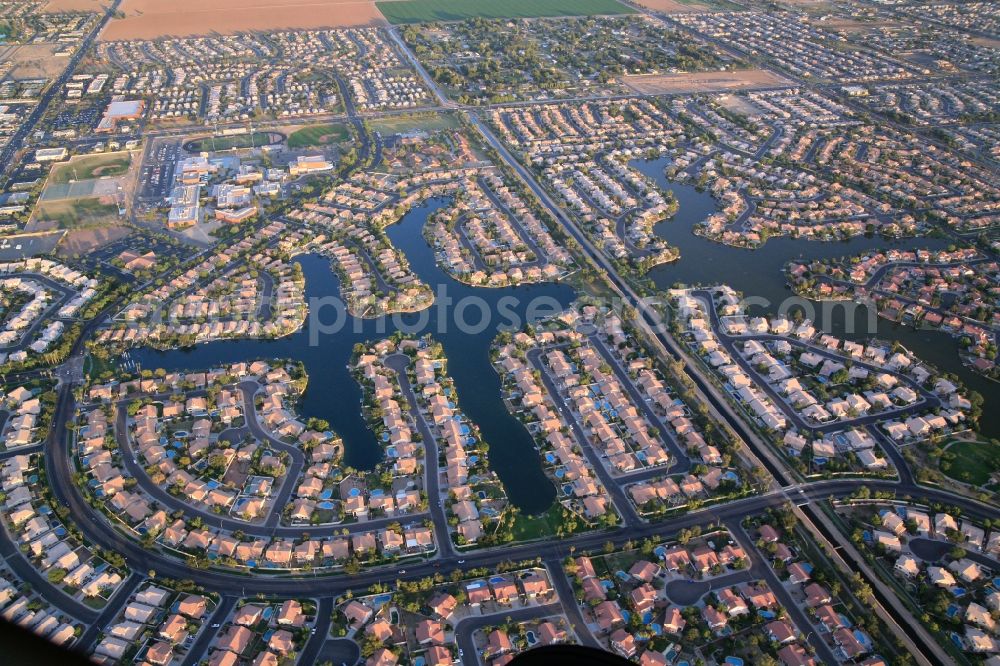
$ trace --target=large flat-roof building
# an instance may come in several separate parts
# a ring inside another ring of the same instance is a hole
[[[333,164],[321,156],[298,156],[296,160],[289,165],[289,173],[293,176],[297,176],[317,172],[328,171],[333,169]]]
[[[56,147],[52,148],[43,148],[36,150],[34,157],[36,162],[48,162],[65,160],[68,155],[68,150],[64,147]]]
[[[257,207],[252,206],[234,210],[224,209],[216,209],[215,216],[218,220],[232,224],[243,222],[252,218],[258,213]]]
[[[115,131],[119,122],[127,120],[135,120],[141,118],[145,107],[145,100],[126,100],[119,98],[114,98],[109,104],[106,109],[103,117],[94,130],[99,133],[109,133]]]

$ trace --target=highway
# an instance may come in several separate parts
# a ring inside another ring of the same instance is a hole
[[[719,421],[727,424],[749,449],[751,457],[760,462],[786,493],[792,491],[793,478],[774,450],[745,424],[713,383],[670,335],[659,314],[645,299],[640,298],[626,281],[620,277],[605,255],[594,247],[584,232],[560,209],[527,169],[520,164],[479,117],[473,114],[470,118],[485,140],[534,192],[553,216],[583,249],[586,260],[606,276],[614,292],[627,303],[637,309],[636,323],[664,356],[684,362],[686,374],[693,381],[700,399],[708,404],[711,412]],[[900,638],[915,642],[918,654],[925,658],[938,652],[941,648],[924,634],[910,632]],[[898,492],[908,495],[935,492],[915,485],[911,474],[904,464],[898,481],[894,484]],[[917,621],[899,607],[901,624],[908,626],[917,625]],[[864,577],[873,588],[878,588],[881,583],[869,570]],[[814,484],[807,489],[800,487],[794,488],[800,497],[813,491],[821,484]],[[739,518],[756,513],[765,507],[754,507],[740,514]],[[724,511],[740,501],[721,507],[718,512],[720,516]],[[980,505],[988,513],[997,514],[997,510]],[[903,630],[896,624],[894,629],[898,635]],[[840,540],[847,540],[843,535],[837,535]],[[902,457],[895,456],[894,461]]]
[[[460,557],[465,568],[482,566],[493,567],[504,561],[564,556],[569,544],[581,551],[601,547],[607,540],[618,545],[648,537],[665,541],[683,529],[712,523],[725,519],[738,519],[784,504],[788,492],[797,491],[796,502],[848,497],[863,485],[875,490],[888,490],[960,507],[965,515],[982,520],[996,516],[997,510],[970,498],[956,496],[941,490],[900,484],[890,481],[839,479],[818,482],[741,499],[724,505],[707,507],[676,517],[665,523],[643,523],[627,528],[590,532],[563,540],[555,539],[454,555],[408,566],[405,578],[411,580],[456,568]],[[146,550],[132,537],[117,530],[103,517],[93,511],[72,481],[73,463],[67,447],[54,434],[47,440],[45,462],[53,493],[57,501],[68,508],[78,528],[95,544],[122,553],[134,571],[154,570],[161,576],[179,579],[190,579],[212,591],[227,595],[239,594],[251,579],[237,572],[211,569],[194,569],[175,557],[156,550]],[[338,594],[348,589],[358,589],[393,576],[392,571],[384,569],[366,570],[354,576],[309,574],[252,578],[254,591],[270,594],[291,595],[300,593],[304,585],[314,594]],[[64,423],[73,406],[72,391],[61,390],[55,419]],[[44,580],[37,581],[42,588],[49,587]]]

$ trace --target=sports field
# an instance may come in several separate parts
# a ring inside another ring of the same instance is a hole
[[[527,18],[561,16],[580,16],[635,13],[635,10],[614,0],[402,0],[389,0],[375,3],[379,10],[390,23],[397,24],[444,21],[456,21],[474,18]]]
[[[265,146],[278,143],[284,139],[283,135],[275,132],[255,132],[251,134],[243,134],[213,137],[205,137],[193,140],[184,145],[185,150],[192,152],[201,152],[206,151],[213,152],[226,150]]]
[[[83,180],[75,180],[68,182],[54,182],[50,179],[47,183],[40,197],[40,201],[60,201],[108,197],[115,197],[120,189],[125,186],[124,179],[120,178],[90,178]]]
[[[56,222],[60,228],[67,228],[105,224],[119,220],[117,205],[102,202],[98,199],[85,199],[73,201],[63,201],[51,203],[39,203],[34,214],[36,219]]]
[[[68,183],[75,180],[79,181],[103,177],[119,176],[127,172],[131,162],[131,155],[126,152],[119,152],[85,156],[76,158],[69,162],[57,165],[53,169],[49,179],[49,183]]]
[[[346,140],[350,136],[347,128],[341,124],[323,124],[306,127],[293,132],[288,138],[288,145],[290,149],[321,146]]]

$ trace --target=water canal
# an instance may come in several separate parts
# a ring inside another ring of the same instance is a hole
[[[490,463],[504,483],[511,501],[529,515],[548,509],[556,491],[541,470],[530,434],[500,401],[500,379],[489,361],[489,348],[498,331],[511,328],[510,322],[542,318],[572,302],[575,292],[568,284],[548,284],[496,289],[472,288],[454,280],[436,265],[433,252],[421,234],[428,216],[449,202],[447,198],[433,198],[413,209],[387,231],[392,243],[405,253],[414,272],[441,295],[446,294],[455,303],[477,303],[465,309],[465,321],[477,324],[484,312],[490,320],[472,330],[461,330],[453,323],[457,308],[441,308],[439,303],[424,312],[365,321],[348,316],[337,332],[314,335],[315,321],[296,333],[278,340],[237,340],[208,343],[191,349],[160,351],[144,348],[129,352],[144,368],[195,369],[260,358],[287,358],[303,362],[310,379],[299,410],[303,418],[324,418],[346,443],[345,465],[369,470],[382,459],[382,449],[360,415],[361,390],[347,368],[354,344],[384,338],[398,330],[419,335],[430,332],[444,347],[459,396],[460,407],[479,427],[490,447]],[[746,250],[722,245],[692,234],[692,226],[717,209],[710,195],[686,184],[669,182],[664,176],[662,159],[634,164],[677,197],[681,206],[675,218],[656,227],[656,233],[681,250],[681,260],[655,268],[649,276],[663,290],[677,283],[727,283],[749,295],[765,297],[772,305],[765,309],[775,313],[783,300],[791,296],[781,268],[788,259],[832,258],[880,247],[939,248],[950,244],[946,239],[923,238],[888,241],[882,238],[861,237],[842,242],[824,242],[775,238],[758,250]],[[876,336],[888,340],[897,340],[940,368],[958,374],[966,384],[985,397],[982,431],[989,437],[1000,437],[1000,397],[988,381],[964,368],[958,358],[955,341],[944,333],[912,330],[878,318]],[[298,257],[306,280],[306,296],[309,301],[339,295],[339,280],[324,257],[309,254]],[[856,311],[855,333],[847,333],[843,308],[834,308],[827,330],[836,335],[856,339],[868,338],[863,307]],[[333,311],[328,318],[321,310],[318,320],[329,326]],[[827,325],[820,311],[817,324]]]

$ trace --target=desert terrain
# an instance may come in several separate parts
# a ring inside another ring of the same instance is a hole
[[[67,65],[68,59],[64,57],[57,57],[53,55],[62,47],[58,44],[41,43],[43,44],[17,44],[6,47],[0,47],[0,62],[10,63],[11,67],[9,77],[16,80],[43,78],[53,78],[59,75]]]

